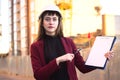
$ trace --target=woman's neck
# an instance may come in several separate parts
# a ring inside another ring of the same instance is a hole
[[[55,36],[55,33],[46,33],[46,35],[51,36]]]

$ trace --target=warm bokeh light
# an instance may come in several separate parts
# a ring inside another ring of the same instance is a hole
[[[98,15],[98,14],[95,9],[95,6],[99,6],[99,1],[92,0],[94,1],[86,0],[88,1],[84,0],[75,0],[77,1],[72,1],[72,10],[71,15],[73,16],[69,19],[71,19],[71,23],[63,23],[67,25],[63,26],[66,27],[69,26],[69,27],[65,30],[65,35],[66,33],[67,35],[66,31],[70,29],[68,28],[71,28],[70,31],[71,34],[68,34],[69,35],[76,36],[78,34],[85,34],[89,32],[94,32],[98,29],[102,29],[101,15]],[[72,26],[70,26],[69,25],[70,25]]]

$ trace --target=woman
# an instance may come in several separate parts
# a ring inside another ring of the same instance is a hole
[[[54,5],[50,5],[52,6],[47,6],[42,12],[39,17],[39,29],[37,38],[35,42],[31,45],[31,50],[30,48],[31,54],[31,58],[32,66],[34,74],[35,79],[38,80],[78,80],[75,68],[75,65],[82,73],[86,73],[91,71],[97,68],[86,66],[84,61],[82,57],[79,52],[75,54],[76,50],[77,50],[75,45],[72,40],[73,39],[68,38],[63,36],[62,25],[62,16],[58,7]],[[109,58],[112,56],[112,52],[108,52],[107,54],[106,52],[106,57]]]

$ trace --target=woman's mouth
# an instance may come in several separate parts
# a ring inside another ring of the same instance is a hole
[[[50,26],[47,28],[51,28],[50,29],[55,27]]]

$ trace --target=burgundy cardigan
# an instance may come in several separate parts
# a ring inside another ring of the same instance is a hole
[[[56,59],[53,60],[47,64],[46,63],[44,57],[44,48],[43,50],[44,46],[43,41],[41,38],[40,40],[35,42],[32,44],[31,45],[30,49],[31,55],[31,59],[32,65],[34,76],[36,80],[50,80],[49,78],[58,68],[59,70],[59,66],[56,63]],[[85,66],[85,63],[81,55],[79,54],[75,54],[75,57],[72,62],[67,62],[67,67],[69,78],[71,80],[78,80],[75,68],[75,65],[82,73],[86,73],[95,69],[96,68]],[[75,44],[73,43],[72,39],[64,37],[61,38],[66,54],[67,53],[73,53],[76,48]]]

